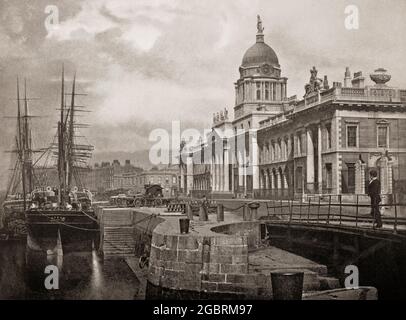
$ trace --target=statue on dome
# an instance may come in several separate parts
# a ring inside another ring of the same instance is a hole
[[[264,27],[262,25],[262,21],[260,15],[257,15],[257,30],[259,34],[262,34],[264,30]]]
[[[226,119],[224,117],[223,111],[220,111],[220,120],[224,121],[222,120]]]
[[[228,120],[228,111],[226,107],[224,110],[224,114],[225,120]]]
[[[216,115],[217,114],[213,113],[213,123],[217,122],[216,121]]]

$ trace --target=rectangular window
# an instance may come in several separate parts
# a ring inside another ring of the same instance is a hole
[[[258,82],[257,81],[256,88],[257,86],[256,94],[256,98],[257,100],[261,100],[261,89],[260,91],[261,87],[261,84]]]
[[[331,133],[331,123],[327,123],[325,127],[326,127],[326,136],[327,140],[326,143],[326,147],[327,149],[331,149],[332,144]]]
[[[353,163],[347,163],[348,173],[348,178],[347,182],[348,186],[348,193],[354,193],[355,191],[355,164]]]
[[[378,126],[377,129],[377,144],[378,148],[388,148],[388,126]]]
[[[332,164],[330,163],[326,163],[326,186],[328,193],[331,193],[332,183],[332,173],[333,175],[332,168]]]
[[[347,128],[347,147],[357,147],[357,138],[358,126],[356,125],[348,125]]]
[[[265,85],[265,100],[269,100],[269,83],[266,82]]]

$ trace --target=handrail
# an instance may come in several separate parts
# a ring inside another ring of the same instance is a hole
[[[332,195],[328,195],[328,203],[323,203],[320,196],[316,202],[309,198],[307,200],[307,219],[303,217],[303,208],[304,204],[302,198],[299,201],[289,200],[277,202],[273,200],[266,203],[269,218],[269,212],[273,209],[275,215],[282,219],[286,218],[289,224],[296,222],[311,224],[331,224],[341,226],[349,227],[348,223],[354,223],[354,227],[365,229],[365,225],[359,225],[366,223],[374,223],[374,218],[368,214],[360,214],[360,209],[371,208],[370,204],[362,204],[357,194],[355,203],[343,203],[342,195],[337,195],[337,202],[332,202]],[[398,233],[400,226],[406,226],[406,217],[399,217],[399,207],[406,207],[406,203],[399,202],[397,196],[393,194],[391,203],[381,203],[378,205],[380,208],[385,207],[393,208],[393,216],[382,216],[382,222],[386,225],[390,226],[394,234]],[[285,211],[284,208],[288,208],[288,212]],[[347,210],[352,207],[355,210]],[[388,230],[385,226],[384,230]]]

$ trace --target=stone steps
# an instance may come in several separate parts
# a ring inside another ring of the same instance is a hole
[[[112,227],[104,227],[104,235],[103,252],[105,257],[112,256],[128,256],[134,254],[135,242],[133,234],[133,228],[126,227],[122,228]]]

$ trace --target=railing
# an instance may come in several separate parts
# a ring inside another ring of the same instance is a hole
[[[353,227],[361,229],[375,229],[374,223],[375,219],[371,213],[371,205],[367,203],[360,203],[361,198],[357,195],[355,203],[344,203],[342,195],[330,195],[322,196],[308,197],[305,201],[301,200],[297,201],[293,200],[278,201],[274,200],[269,201],[266,205],[267,209],[267,218],[279,218],[290,223],[295,223],[318,224],[346,227]],[[390,204],[384,204],[380,203],[379,206],[385,231],[390,230],[396,235],[400,229],[406,232],[406,203],[397,202],[398,196],[393,194],[393,202]]]
[[[258,199],[272,199],[276,200],[277,199],[282,199],[286,200],[290,199],[290,200],[294,198],[294,193],[292,189],[261,189],[259,190],[255,190],[254,193],[254,197]]]

